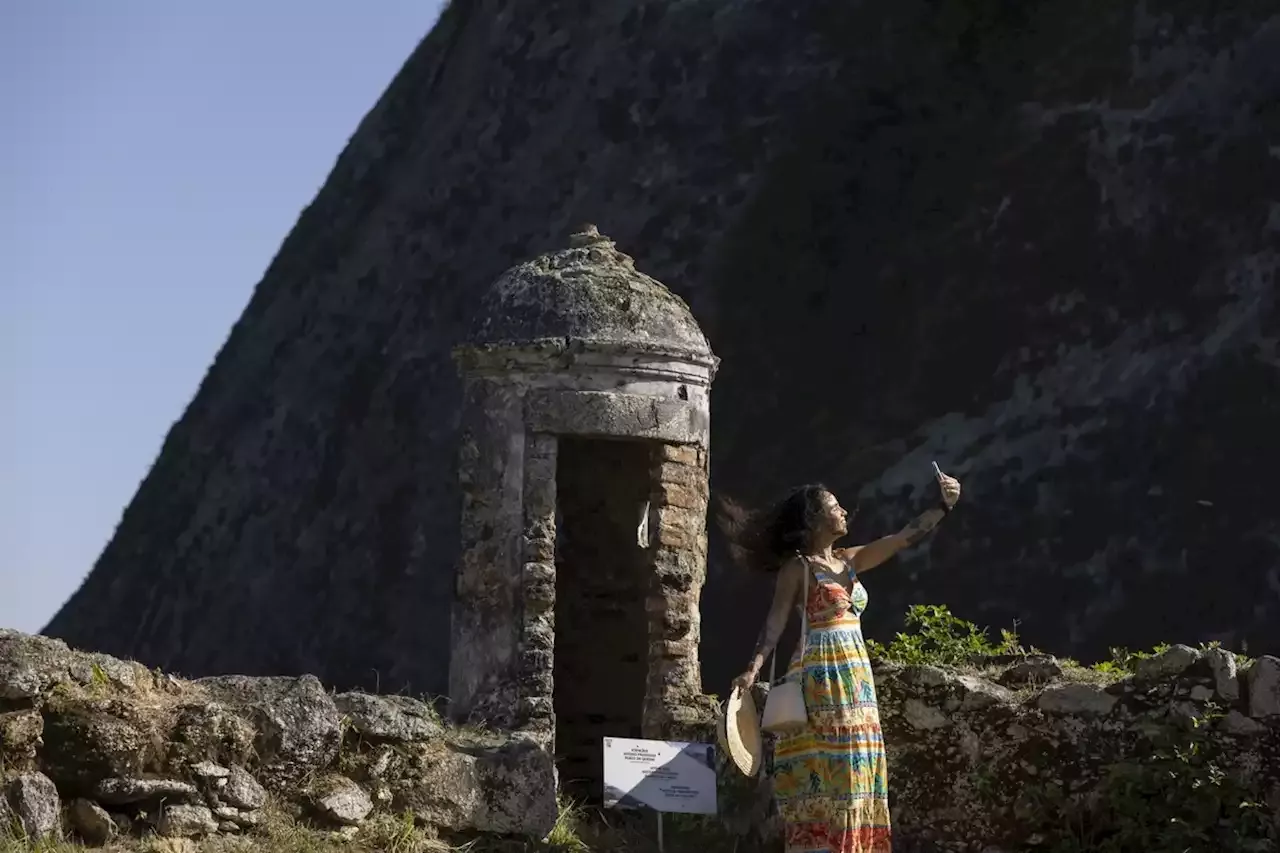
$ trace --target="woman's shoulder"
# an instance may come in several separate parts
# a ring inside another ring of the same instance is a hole
[[[779,574],[789,578],[799,578],[806,569],[803,558],[797,554],[789,556],[783,559],[779,566]]]

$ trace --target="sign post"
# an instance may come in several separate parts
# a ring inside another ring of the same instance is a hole
[[[658,850],[664,850],[663,813],[717,814],[715,747],[708,744],[606,737],[604,741],[604,806],[616,808],[650,808],[658,814]]]

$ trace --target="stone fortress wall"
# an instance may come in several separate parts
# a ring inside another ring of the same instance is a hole
[[[556,822],[556,769],[550,754],[527,737],[448,725],[430,704],[406,697],[330,692],[314,677],[182,679],[108,656],[74,651],[57,640],[0,630],[0,819],[15,818],[32,838],[61,831],[92,842],[147,832],[186,837],[254,833],[273,808],[287,807],[336,832],[356,834],[380,816],[405,814],[443,832],[544,836]],[[1133,820],[1152,820],[1151,810],[1195,800],[1194,785],[1203,785],[1211,798],[1218,772],[1232,780],[1221,792],[1251,804],[1253,819],[1270,825],[1280,840],[1280,658],[1261,658],[1240,672],[1230,652],[1174,646],[1120,680],[1089,678],[1044,656],[1010,658],[963,669],[880,664],[876,674],[890,758],[896,850],[971,853],[1034,850],[1091,850],[1091,831],[1099,840],[1115,805]],[[720,826],[744,851],[777,842],[767,777],[748,780],[721,761]],[[712,740],[714,704],[705,697],[691,701],[671,736]],[[1151,769],[1144,782],[1176,770],[1177,776],[1150,791],[1120,795],[1122,774]],[[1186,764],[1172,757],[1195,744],[1195,756]],[[1210,850],[1266,850],[1225,845]]]

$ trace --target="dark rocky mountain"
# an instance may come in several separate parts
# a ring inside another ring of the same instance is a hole
[[[691,305],[723,363],[713,391],[713,488],[758,502],[797,482],[820,478],[862,508],[856,535],[887,533],[932,500],[930,460],[964,480],[965,499],[933,542],[870,576],[869,634],[884,637],[911,602],[945,602],[963,616],[999,627],[1017,621],[1027,641],[1086,656],[1167,639],[1221,639],[1252,652],[1280,649],[1280,330],[1275,299],[1280,227],[1280,1],[1086,0],[672,0],[456,0],[361,125],[275,259],[91,574],[46,630],[73,643],[191,674],[315,672],[329,683],[443,691],[459,499],[453,473],[458,382],[449,355],[490,281],[511,264],[559,244],[572,225],[591,220]],[[702,630],[707,690],[718,691],[745,662],[767,600],[768,580],[740,576],[714,535]]]

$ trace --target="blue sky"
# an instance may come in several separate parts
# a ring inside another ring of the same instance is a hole
[[[0,6],[0,355],[0,626],[37,632],[90,570],[175,420],[179,418],[278,246],[322,183],[350,135],[439,13],[440,0],[295,0],[195,2],[144,0],[8,0]]]

